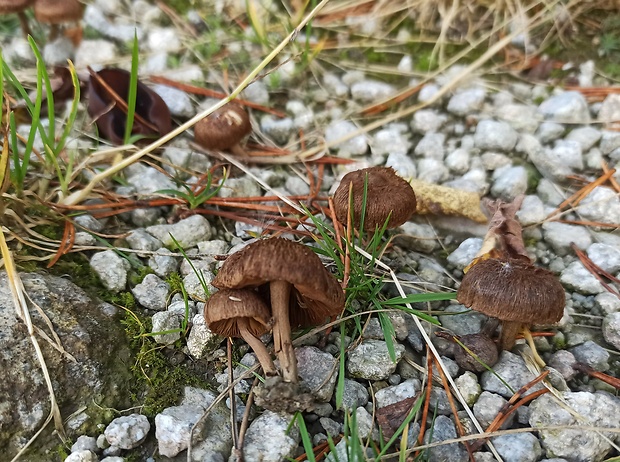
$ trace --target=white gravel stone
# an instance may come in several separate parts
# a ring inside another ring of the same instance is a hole
[[[250,84],[244,89],[243,93],[243,98],[253,102],[257,104],[264,105],[269,105],[270,97],[268,89],[266,85],[261,79]]]
[[[592,242],[592,238],[588,230],[581,226],[555,222],[547,222],[542,225],[544,233],[544,238],[546,242],[552,246],[559,256],[563,256],[572,251],[570,246],[573,242],[580,250],[586,250]]]
[[[349,90],[347,84],[343,83],[341,79],[336,74],[329,72],[325,72],[323,75],[323,84],[329,93],[337,97],[343,97],[347,95]]]
[[[46,64],[50,66],[67,66],[67,59],[73,59],[75,52],[75,47],[72,41],[66,37],[62,36],[46,44],[43,49],[43,57]]]
[[[178,189],[174,182],[165,174],[154,168],[141,165],[137,165],[130,173],[127,179],[127,183],[134,188],[138,194],[147,195],[154,193],[160,190],[169,189]]]
[[[501,396],[495,393],[491,393],[487,391],[483,391],[474,405],[473,410],[475,416],[483,428],[488,427],[508,401]],[[516,414],[512,414],[501,427],[503,429],[510,428]]]
[[[364,134],[354,136],[353,138],[337,143],[332,147],[344,155],[362,155],[366,153],[368,148],[368,140]],[[353,132],[357,131],[358,129],[351,121],[341,120],[330,123],[325,130],[325,141],[330,144],[339,140]]]
[[[262,192],[260,185],[253,179],[244,175],[243,177],[227,179],[217,195],[220,197],[227,198],[260,196]]]
[[[582,170],[584,166],[581,146],[578,142],[569,140],[557,140],[551,152],[551,156],[552,156],[558,159],[565,165],[573,169]]]
[[[203,413],[203,409],[194,405],[184,405],[171,407],[165,409],[155,417],[156,435],[159,453],[163,456],[170,457],[174,457],[182,451],[187,449],[191,430],[193,426],[199,419]]]
[[[150,27],[148,32],[148,36],[146,42],[147,47],[149,50],[154,52],[167,51],[173,52],[178,50],[181,46],[178,32],[176,29],[172,28]]]
[[[185,117],[189,118],[195,115],[196,111],[188,94],[181,90],[165,85],[158,85],[151,86],[151,89],[161,97],[168,107],[172,116]]]
[[[593,341],[589,340],[570,349],[571,352],[577,361],[583,363],[597,371],[603,372],[609,369],[609,362],[610,354],[602,347]]]
[[[530,105],[510,103],[497,105],[495,112],[497,118],[510,124],[513,128],[519,132],[528,133],[534,133],[538,127],[542,117],[537,112],[536,108]]]
[[[508,123],[491,120],[482,120],[477,125],[474,137],[475,145],[478,149],[485,150],[498,151],[507,152],[514,148],[518,139],[518,134]]]
[[[447,257],[447,261],[458,269],[462,269],[469,265],[482,246],[483,239],[479,238],[467,238],[460,244],[458,248]]]
[[[563,163],[561,159],[550,149],[545,148],[541,145],[540,141],[533,136],[528,134],[522,134],[516,148],[517,151],[526,154],[528,158],[541,173],[546,177],[559,180],[564,181],[566,177],[572,173],[571,168]]]
[[[603,392],[592,393],[582,392],[564,392],[563,397],[569,406],[579,415],[585,418],[585,422],[577,419],[555,398],[549,394],[542,395],[530,404],[530,417],[529,422],[532,427],[542,427],[539,433],[541,442],[548,455],[565,458],[571,461],[601,461],[612,448],[600,433],[578,429],[544,430],[545,426],[554,426],[587,425],[606,428],[620,428],[620,401],[615,397]],[[615,435],[607,434],[606,436],[613,439]]]
[[[587,252],[589,258],[598,266],[610,273],[617,273],[620,269],[620,249],[612,245],[600,243],[593,243],[588,247]]]
[[[524,166],[516,166],[514,167],[507,167],[496,171],[493,177],[494,182],[491,188],[491,194],[495,197],[497,197],[509,202],[518,196],[526,192],[528,180],[527,171]]]
[[[615,295],[608,292],[604,292],[599,294],[594,297],[595,306],[599,308],[604,315],[607,315],[613,313],[620,312],[620,299]]]
[[[537,136],[541,143],[546,144],[556,140],[563,135],[566,129],[564,125],[559,123],[548,121],[544,121],[546,122],[541,123],[536,133],[536,137]]]
[[[537,437],[530,433],[521,433],[519,434],[512,434],[499,436],[492,439],[493,444],[500,455],[505,462],[535,462],[539,460],[542,454],[542,449]]]
[[[445,134],[432,132],[424,135],[423,137],[416,146],[414,152],[418,156],[439,160],[443,160],[445,151],[444,145],[445,141]]]
[[[458,116],[465,116],[477,112],[481,109],[486,97],[486,90],[482,87],[475,87],[459,90],[450,98],[447,107],[448,112]]]
[[[363,80],[353,84],[351,87],[351,94],[354,100],[364,103],[369,103],[385,99],[395,93],[395,88],[391,85],[383,82],[372,80]]]
[[[181,323],[183,316],[176,312],[166,311],[159,311],[152,316],[152,334],[156,334],[158,335],[153,335],[153,339],[158,343],[166,345],[173,343],[181,338]],[[173,331],[164,334],[157,334],[157,332]]]
[[[403,178],[408,179],[417,178],[417,169],[415,163],[411,157],[406,154],[397,152],[393,152],[388,155],[385,164],[386,167],[391,167],[395,170],[397,174]]]
[[[425,134],[429,132],[436,132],[447,122],[447,116],[432,109],[422,109],[415,112],[411,123],[411,127],[414,132]]]
[[[417,165],[418,178],[430,183],[441,183],[449,178],[449,172],[443,161],[432,158],[423,158],[418,160]]]
[[[171,234],[182,248],[186,250],[194,246],[199,242],[209,240],[212,234],[212,230],[208,221],[201,215],[195,214],[174,224],[167,225],[158,225],[147,227],[146,231],[150,234],[158,239],[166,246],[174,246],[175,244],[171,237]]]
[[[98,452],[97,442],[96,438],[85,435],[82,435],[77,438],[75,442],[71,447],[71,452],[73,453],[78,451],[82,451],[86,450],[94,453]]]
[[[132,292],[138,302],[143,306],[148,309],[160,311],[166,309],[166,304],[168,293],[170,289],[170,285],[154,274],[147,274],[140,284],[136,285],[132,290]]]
[[[420,381],[416,379],[409,379],[397,385],[383,388],[375,393],[376,404],[377,408],[381,408],[405,400],[405,399],[414,397],[421,386]]]
[[[591,294],[598,294],[606,290],[595,276],[579,261],[574,261],[567,266],[562,272],[559,280],[569,288],[582,294],[590,295]]]
[[[528,195],[524,197],[520,210],[515,214],[522,226],[527,226],[542,222],[545,218],[545,214],[544,205],[540,198],[536,195]]]
[[[603,122],[607,124],[620,120],[620,95],[616,94],[607,95],[600,108],[598,114],[598,119]]]
[[[192,321],[192,327],[187,341],[187,345],[189,352],[194,358],[199,359],[203,358],[218,347],[222,340],[222,337],[214,333],[208,328],[202,313],[195,315]]]
[[[435,97],[435,95],[439,92],[440,88],[438,84],[432,83],[428,83],[421,88],[418,94],[418,101],[422,103],[428,102]]]
[[[76,51],[75,56],[75,64],[81,67],[103,65],[116,59],[118,54],[115,44],[107,40],[99,39],[94,40],[83,40]]]
[[[347,369],[350,376],[354,378],[373,380],[386,380],[396,369],[397,364],[404,354],[405,348],[401,345],[397,343],[394,344],[395,356],[396,362],[391,361],[386,342],[378,340],[366,340],[348,353]]]
[[[293,119],[289,117],[278,119],[269,114],[266,114],[261,117],[260,125],[263,132],[270,137],[277,143],[281,145],[288,143],[289,139],[294,131],[295,127]]]
[[[605,341],[612,345],[617,349],[620,350],[620,312],[616,312],[608,314],[604,319],[602,326],[602,330]]]
[[[98,462],[98,458],[96,454],[89,450],[78,450],[80,451],[72,452],[65,460],[64,458],[65,462]]]
[[[589,126],[581,127],[572,130],[565,138],[566,140],[578,142],[583,152],[587,151],[593,147],[598,143],[601,138],[601,131],[593,127]]]
[[[497,376],[501,377],[515,392],[535,378],[535,376],[527,367],[523,359],[519,356],[507,351],[502,351],[497,362],[493,368],[494,372],[486,371],[482,374],[480,381],[483,390],[498,394],[508,399],[512,397],[513,391],[509,390],[498,378]],[[533,392],[541,389],[542,385],[538,384],[529,389],[526,395]]]
[[[587,220],[615,224],[620,222],[620,198],[613,189],[601,186],[598,186],[580,202],[578,209],[578,213]]]
[[[127,281],[128,272],[131,266],[128,261],[121,257],[111,249],[106,251],[94,253],[91,258],[90,263],[91,268],[96,272],[104,286],[109,290],[115,292],[119,292],[125,289]]]
[[[333,394],[337,376],[337,369],[336,365],[337,361],[331,354],[323,352],[314,346],[305,346],[294,349],[298,364],[298,373],[300,377],[310,389],[315,397],[320,401],[326,402],[330,400]]]
[[[374,134],[371,146],[374,155],[380,155],[378,156],[388,155],[392,153],[397,153],[406,155],[411,147],[411,143],[398,127],[392,127],[388,126],[388,127],[378,131]]]
[[[478,382],[477,377],[473,372],[467,371],[455,379],[456,386],[468,405],[472,407],[478,399],[481,393],[481,388]]]
[[[146,416],[138,414],[130,414],[132,415],[115,418],[106,428],[104,432],[107,441],[110,445],[115,446],[121,449],[132,449],[139,446],[147,437],[150,429],[150,425]]]
[[[601,132],[601,139],[599,145],[600,150],[604,155],[608,155],[613,151],[620,147],[620,133],[616,131],[611,131],[605,130]]]
[[[453,151],[446,156],[445,160],[445,164],[452,173],[458,174],[462,174],[466,173],[469,169],[470,165],[470,154],[469,150],[462,148],[458,148]]]
[[[244,441],[243,450],[244,460],[251,461],[274,462],[279,462],[293,456],[294,452],[298,445],[300,440],[300,434],[295,425],[293,426],[289,425],[294,418],[294,415],[282,414],[277,414],[271,411],[265,411],[249,425]]]
[[[177,257],[172,256],[173,252],[165,248],[160,248],[157,253],[150,256],[148,262],[149,267],[154,271],[156,275],[162,278],[165,278],[178,269],[179,265],[179,261]]]
[[[213,293],[218,290],[212,284],[212,282],[215,277],[214,273],[210,270],[206,269],[196,269],[201,274],[200,278],[197,273],[193,271],[185,276],[183,279],[183,283],[189,297],[195,300],[205,300],[208,294],[206,293],[202,283],[204,281],[209,293]]]
[[[566,91],[555,95],[542,102],[538,108],[539,112],[547,119],[562,123],[578,123],[585,124],[590,121],[590,115],[588,105],[585,99],[581,93],[574,91]]]

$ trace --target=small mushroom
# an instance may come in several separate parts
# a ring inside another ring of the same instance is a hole
[[[499,319],[502,325],[501,329],[500,348],[510,350],[515,342],[516,335],[524,328],[532,324],[548,324],[557,322],[562,318],[565,301],[564,289],[553,273],[545,269],[537,267],[524,259],[496,258],[488,258],[473,265],[464,276],[457,294],[457,300],[465,306]]]
[[[241,337],[251,346],[267,376],[272,376],[277,374],[274,364],[266,347],[258,337],[269,331],[271,327],[269,308],[256,292],[248,289],[224,289],[213,294],[205,304],[204,317],[209,329],[216,334],[226,337]]]
[[[349,191],[351,187],[353,209],[352,213],[354,226],[359,229],[361,219],[364,194],[364,185],[367,181],[366,208],[364,222],[364,230],[373,231],[384,224],[389,217],[387,228],[394,228],[406,222],[416,209],[416,199],[414,191],[407,181],[402,178],[390,167],[372,167],[351,172],[344,176],[333,197],[336,217],[341,223],[346,223],[349,209]]]
[[[49,24],[51,27],[49,40],[54,40],[58,34],[58,26],[61,24],[80,21],[83,15],[84,9],[84,4],[77,0],[35,0],[34,7],[34,11],[35,17],[40,23]]]
[[[31,6],[34,0],[0,0],[0,15],[6,15],[15,13],[18,15],[21,27],[23,32],[25,36],[32,35],[28,24],[27,18],[24,12],[27,8]]]
[[[245,156],[246,152],[240,145],[241,141],[251,133],[251,124],[248,114],[244,108],[237,103],[231,102],[224,106],[198,122],[194,127],[195,141],[206,149],[220,151],[230,151],[235,154]]]
[[[251,243],[243,249],[227,258],[212,284],[220,289],[229,288],[254,288],[265,284],[269,284],[271,310],[274,321],[273,332],[275,352],[280,362],[284,382],[298,383],[297,364],[291,338],[291,318],[297,324],[318,323],[329,317],[340,313],[344,306],[344,294],[338,282],[326,269],[317,255],[307,246],[283,238],[272,238]]]

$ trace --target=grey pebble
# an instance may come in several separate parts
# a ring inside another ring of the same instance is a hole
[[[585,99],[581,93],[574,91],[565,91],[550,97],[539,105],[538,110],[545,118],[556,122],[565,123],[578,123],[585,124],[590,121],[590,115],[588,105]]]
[[[347,370],[351,377],[372,380],[382,380],[387,379],[396,369],[396,365],[403,355],[406,348],[395,342],[394,347],[396,358],[394,363],[390,358],[386,342],[378,340],[366,340],[348,353]]]
[[[593,341],[589,340],[570,349],[571,352],[577,361],[583,363],[597,371],[603,372],[609,369],[609,362],[610,354],[602,347]]]
[[[604,319],[602,326],[602,330],[605,341],[612,345],[617,349],[620,350],[620,312],[616,312],[608,314]]]
[[[537,437],[530,433],[519,433],[499,436],[492,439],[493,444],[498,452],[505,462],[535,462],[539,460],[542,454],[542,449]]]
[[[166,308],[167,297],[170,290],[170,285],[154,274],[147,274],[144,278],[141,283],[132,288],[132,292],[138,302],[143,306],[148,309],[159,311],[165,310]]]
[[[90,265],[93,270],[99,277],[103,285],[109,290],[115,292],[119,292],[125,289],[130,265],[128,261],[120,256],[112,250],[107,250],[102,252],[98,252],[93,255],[90,260]]]
[[[509,151],[515,147],[518,139],[518,133],[508,123],[491,120],[483,120],[477,125],[474,137],[475,145],[478,149],[482,150],[499,151],[504,152]]]
[[[478,111],[482,108],[486,95],[486,90],[482,87],[476,87],[459,90],[450,98],[447,107],[448,112],[458,116],[465,116]],[[420,94],[419,98],[422,101]]]
[[[121,449],[131,449],[140,445],[146,438],[150,429],[150,425],[146,416],[134,413],[130,415],[116,418],[107,426],[104,432],[107,441],[111,446],[115,446]]]

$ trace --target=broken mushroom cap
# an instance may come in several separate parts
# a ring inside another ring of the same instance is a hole
[[[0,14],[4,15],[5,14],[18,13],[23,11],[32,5],[34,0],[0,0]]]
[[[467,307],[496,318],[502,321],[502,332],[501,349],[510,349],[514,343],[514,337],[522,325],[556,323],[562,318],[565,301],[564,289],[553,273],[521,259],[490,258],[474,264],[464,276],[457,294],[457,300]]]
[[[49,24],[62,24],[64,23],[78,21],[82,18],[84,9],[84,4],[77,0],[35,0],[34,7],[34,13],[38,22]]]
[[[268,307],[255,291],[247,289],[224,289],[213,294],[205,304],[204,313],[205,321],[212,332],[225,337],[241,337],[253,348],[266,375],[276,375],[275,367],[265,346],[258,337],[269,331],[271,327],[271,317]]]
[[[227,151],[232,149],[240,143],[251,131],[251,124],[248,114],[244,108],[237,103],[231,102],[224,106],[198,122],[194,127],[195,141],[206,149],[221,151]]]
[[[416,199],[414,191],[407,181],[402,178],[390,167],[372,167],[351,172],[344,176],[333,197],[336,217],[341,223],[346,223],[349,209],[349,190],[352,184],[353,222],[355,227],[359,229],[362,212],[364,189],[364,184],[367,177],[366,209],[364,223],[364,230],[371,231],[382,226],[389,217],[387,228],[394,228],[406,222],[416,209]]]
[[[343,308],[345,300],[343,292],[338,282],[326,269],[317,255],[307,246],[283,238],[273,238],[254,242],[227,258],[212,284],[219,288],[253,288],[269,283],[270,300],[274,325],[273,329],[274,349],[280,361],[284,382],[298,383],[297,364],[291,338],[291,319],[296,324],[312,322],[320,323],[328,317],[338,315]]]

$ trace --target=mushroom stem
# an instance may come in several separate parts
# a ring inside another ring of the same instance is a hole
[[[522,330],[523,323],[516,321],[502,321],[501,332],[499,341],[501,350],[505,350],[510,351],[515,343],[517,334]]]
[[[298,383],[297,370],[297,363],[291,339],[291,329],[289,317],[289,303],[291,284],[285,281],[270,281],[270,292],[272,312],[274,320],[273,334],[274,342],[274,350],[279,360],[282,371],[282,377],[285,382]]]
[[[249,155],[247,151],[238,143],[229,148],[231,149],[230,150],[233,154],[238,156],[241,157],[248,157]]]
[[[268,351],[265,345],[249,331],[249,322],[248,318],[244,317],[237,320],[237,325],[241,336],[252,349],[256,355],[266,376],[273,376],[277,375],[277,371]]]

